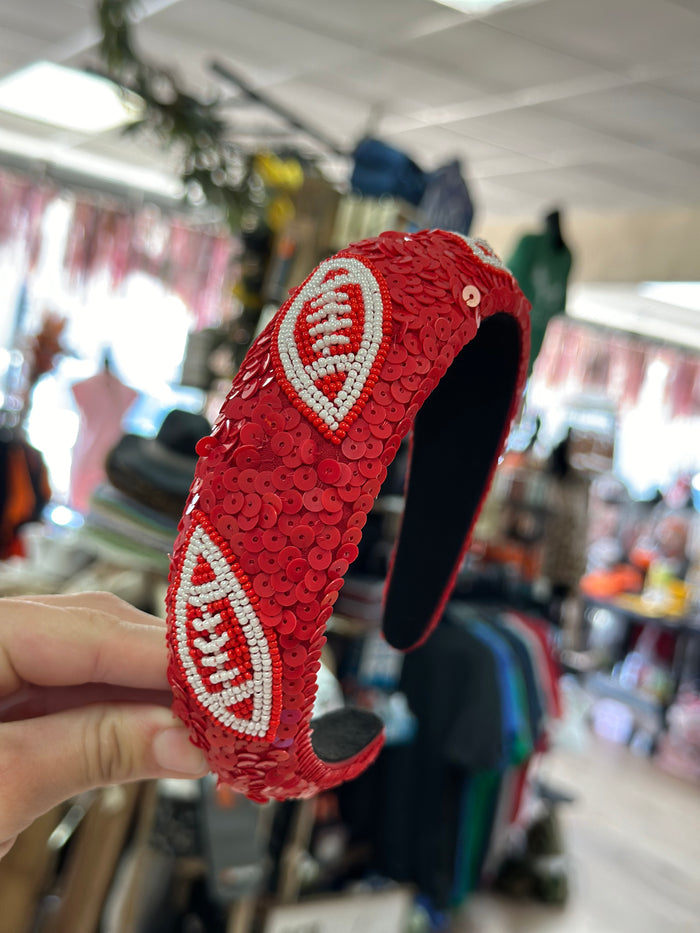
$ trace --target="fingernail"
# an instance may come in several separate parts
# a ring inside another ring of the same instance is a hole
[[[186,729],[179,727],[171,727],[158,733],[153,740],[153,754],[158,765],[167,771],[193,775],[207,773],[207,763],[201,750],[194,746],[190,740]]]

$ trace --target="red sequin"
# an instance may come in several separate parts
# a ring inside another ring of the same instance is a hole
[[[302,495],[296,490],[292,489],[283,492],[281,497],[283,512],[290,514],[296,514],[302,509],[303,503]]]
[[[300,490],[307,491],[314,489],[317,485],[318,480],[317,475],[315,470],[309,466],[302,466],[295,470],[293,476],[294,485]]]
[[[314,488],[304,493],[302,498],[305,508],[312,512],[320,512],[324,507],[324,493],[318,488]]]
[[[318,465],[317,469],[319,481],[332,485],[338,482],[341,476],[341,466],[336,460],[324,459]]]

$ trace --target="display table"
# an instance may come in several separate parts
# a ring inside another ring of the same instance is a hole
[[[696,612],[682,616],[649,614],[633,606],[626,598],[600,599],[583,594],[584,616],[592,610],[604,610],[611,613],[625,625],[624,634],[620,641],[616,661],[620,660],[632,649],[634,634],[637,627],[650,628],[670,634],[676,639],[671,666],[671,674],[673,685],[672,696],[665,702],[657,700],[640,690],[623,686],[613,678],[598,672],[590,678],[588,684],[593,692],[647,707],[653,706],[662,716],[675,697],[679,686],[690,671],[691,677],[700,669],[700,614]]]

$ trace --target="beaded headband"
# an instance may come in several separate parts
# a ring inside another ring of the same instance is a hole
[[[484,242],[438,231],[411,234],[389,233],[353,245],[322,263],[288,299],[248,353],[212,430],[198,445],[199,461],[174,550],[168,596],[169,677],[175,697],[174,707],[222,780],[256,801],[310,796],[357,775],[377,756],[383,741],[382,722],[370,711],[351,707],[311,720],[324,632],[348,567],[357,556],[363,526],[403,437],[413,430],[404,514],[385,592],[384,635],[393,646],[407,651],[425,640],[442,614],[524,385],[529,345],[529,306],[509,272]]]

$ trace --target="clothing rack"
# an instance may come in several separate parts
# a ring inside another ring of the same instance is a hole
[[[338,789],[342,814],[355,846],[372,850],[368,870],[416,886],[440,910],[459,905],[485,881],[492,881],[507,850],[513,828],[522,822],[532,771],[548,743],[547,726],[561,714],[557,667],[550,644],[550,626],[546,621],[510,609],[452,601],[428,643],[405,657],[397,689],[406,696],[410,708],[418,720],[414,739],[385,749],[374,767],[351,784]]]

